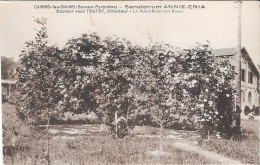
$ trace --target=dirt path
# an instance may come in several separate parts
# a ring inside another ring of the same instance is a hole
[[[182,132],[172,130],[174,131],[169,131],[169,134],[165,137],[167,138],[171,138],[171,136],[174,140],[173,146],[177,148],[179,148],[186,151],[196,153],[208,159],[218,162],[222,164],[236,164],[234,165],[242,164],[244,164],[236,160],[231,159],[223,155],[221,155],[215,152],[204,149],[202,147],[196,146],[198,144],[197,140],[198,136],[194,131],[192,134],[192,131],[182,131]]]
[[[200,147],[195,146],[188,143],[182,142],[175,141],[177,142],[173,143],[173,146],[181,149],[186,151],[196,153],[208,159],[218,162],[222,164],[233,164],[235,165],[244,164],[240,162],[226,157],[222,155],[218,154],[214,152],[205,150]]]

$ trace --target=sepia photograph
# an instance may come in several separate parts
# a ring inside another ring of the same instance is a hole
[[[12,165],[95,165],[180,164],[259,164],[259,123],[260,83],[259,79],[260,63],[260,1],[254,1],[53,1],[0,1],[0,44],[1,66],[1,142],[1,164]]]

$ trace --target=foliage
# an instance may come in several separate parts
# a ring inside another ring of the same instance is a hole
[[[178,130],[190,130],[195,131],[198,127],[198,123],[197,118],[196,116],[192,117],[189,117],[185,115],[181,116],[179,116],[177,117],[166,125],[165,127],[168,128]]]
[[[123,138],[129,134],[129,127],[126,119],[124,118],[119,118],[119,120],[115,121],[118,123],[116,124],[111,124],[109,128],[110,128],[110,132],[111,132],[113,137],[116,138],[116,137],[119,138]]]
[[[3,129],[3,153],[5,158],[9,158],[12,159],[15,157],[17,153],[21,152],[25,152],[29,150],[30,148],[27,141],[28,137],[35,137],[35,132],[27,125],[20,120],[17,116],[14,105],[11,105],[5,102],[2,106]]]
[[[102,53],[100,51],[105,47],[100,44],[100,38],[94,34],[89,35],[84,35],[80,38],[69,40],[65,47],[59,55],[62,64],[59,69],[54,75],[57,81],[58,92],[59,98],[58,105],[58,109],[64,112],[70,111],[76,114],[79,114],[85,112],[95,111],[98,107],[96,96],[97,91],[98,87],[98,75],[101,74],[101,70],[99,69],[101,57]]]
[[[15,79],[15,69],[17,66],[18,64],[19,66],[18,62],[16,62],[11,58],[6,57],[2,56],[1,57],[1,78],[4,79]]]
[[[128,127],[127,125],[129,117],[131,112],[133,101],[132,89],[133,89],[132,83],[133,79],[132,73],[134,64],[134,50],[130,42],[116,38],[109,37],[105,39],[104,38],[103,42],[105,46],[103,49],[105,56],[102,66],[100,66],[101,73],[98,78],[99,80],[99,93],[95,95],[99,104],[98,110],[106,117],[106,122],[111,128],[112,134],[116,135],[117,120],[119,120],[115,118],[117,112],[118,119],[123,118],[127,119],[124,121],[120,120],[118,127],[118,131],[122,133],[119,134],[126,134],[122,132],[127,132]]]
[[[7,102],[11,104],[16,104],[17,100],[16,98],[16,94],[15,93],[10,96],[9,96],[6,94],[2,93],[2,103],[6,103]]]
[[[153,45],[151,43],[148,47],[144,48],[140,48],[136,58],[135,68],[133,74],[135,75],[134,80],[134,90],[135,101],[137,105],[135,111],[138,120],[143,116],[144,121],[137,121],[143,123],[145,122],[149,125],[156,125],[162,128],[169,122],[173,120],[174,108],[174,100],[171,96],[173,89],[174,82],[171,75],[170,67],[173,61],[171,61],[174,55],[174,49],[170,45],[162,44],[157,44]]]
[[[135,123],[135,119],[139,120],[138,116],[143,116],[162,128],[179,119],[183,115],[187,116],[185,124],[190,123],[199,128],[203,135],[220,132],[221,136],[228,138],[232,136],[233,123],[237,115],[234,110],[235,89],[231,87],[234,76],[234,71],[228,68],[229,64],[227,61],[220,61],[211,54],[211,49],[208,44],[198,44],[192,48],[188,49],[175,48],[167,44],[150,44],[144,48],[136,46],[124,39],[113,37],[101,38],[95,33],[85,34],[80,37],[69,40],[64,48],[60,50],[54,46],[47,46],[46,20],[35,19],[41,26],[34,41],[26,42],[27,49],[22,52],[21,59],[22,67],[18,69],[19,77],[18,82],[19,94],[19,114],[25,119],[37,119],[33,122],[41,121],[47,117],[54,117],[65,112],[72,112],[78,114],[93,111],[106,118],[105,122],[110,128],[112,134],[117,136],[118,132],[125,136],[129,131],[130,123]],[[198,116],[198,122],[190,122],[194,116]]]
[[[183,124],[188,126],[186,121],[193,124],[194,127],[201,125],[197,128],[200,129],[203,136],[207,136],[208,132],[213,133],[221,132],[221,136],[229,138],[232,134],[233,127],[232,125],[237,113],[234,110],[235,89],[231,85],[235,75],[234,70],[229,70],[228,66],[231,65],[226,61],[221,61],[215,58],[211,53],[211,49],[207,44],[205,45],[198,44],[194,47],[189,49],[177,49],[165,44],[153,45],[144,49],[141,49],[141,56],[137,56],[137,61],[135,67],[135,82],[134,86],[137,91],[135,91],[135,100],[138,104],[138,109],[139,113],[147,114],[151,114],[152,118],[159,124],[160,122],[164,126],[169,126],[172,121],[177,121],[181,116],[186,115],[187,117]],[[193,116],[198,116],[198,122],[192,122]]]
[[[131,99],[128,89],[130,88],[130,80],[129,82],[131,63],[131,56],[128,55],[129,49],[123,42],[118,39],[109,38],[102,40],[96,34],[84,35],[79,38],[69,40],[62,51],[53,46],[47,46],[47,37],[46,20],[35,19],[41,26],[36,35],[35,41],[26,42],[27,49],[22,52],[21,59],[22,66],[18,70],[18,88],[19,97],[18,110],[21,117],[29,120],[33,119],[33,124],[38,124],[47,117],[52,117],[64,112],[70,111],[76,113],[80,113],[92,111],[103,111],[103,116],[107,116],[110,124],[114,122],[113,115],[116,110],[120,116],[127,116]]]
[[[257,106],[256,108],[255,106],[254,113],[255,115],[259,115],[259,106]]]
[[[251,108],[250,107],[246,105],[244,110],[244,114],[247,115],[252,112]]]
[[[30,123],[38,124],[40,121],[58,113],[57,109],[55,109],[59,97],[60,96],[56,94],[56,90],[55,86],[57,82],[55,79],[54,74],[55,70],[58,69],[60,64],[57,56],[58,50],[56,47],[52,46],[51,47],[47,46],[47,38],[46,19],[37,19],[35,20],[40,26],[41,24],[40,30],[38,30],[36,34],[35,41],[30,41],[26,42],[26,49],[22,51],[21,58],[21,67],[17,68],[18,76],[18,80],[17,85],[18,95],[17,97],[19,101],[17,104],[18,111],[22,119],[26,119]]]
[[[152,117],[150,113],[149,115],[148,113],[146,114],[139,114],[135,115],[135,118],[134,119],[135,125],[140,126],[146,125],[147,126],[158,126],[158,124],[154,125],[153,125],[152,121]]]
[[[212,56],[211,49],[207,44],[205,45],[198,44],[193,49],[184,50],[183,49],[176,60],[178,65],[175,65],[174,76],[177,80],[174,92],[176,96],[178,112],[189,117],[198,116],[198,120],[200,125],[199,128],[203,136],[207,136],[208,133],[215,133],[220,132],[222,137],[229,137],[233,135],[228,133],[232,128],[232,124],[234,120],[235,111],[234,110],[234,100],[235,90],[231,85],[234,78],[234,71],[228,69],[229,64],[228,61],[219,61]]]
[[[5,103],[9,101],[8,96],[6,94],[2,94],[2,103]]]

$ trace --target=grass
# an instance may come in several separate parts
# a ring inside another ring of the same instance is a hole
[[[170,153],[170,156],[162,157],[151,156],[147,153],[150,151],[158,150],[159,142],[158,138],[141,138],[131,137],[123,139],[114,139],[105,132],[98,132],[86,135],[71,135],[60,132],[62,133],[52,134],[50,138],[50,158],[51,164],[57,165],[62,164],[210,164],[215,162],[205,159],[205,158],[193,153],[183,151],[179,149],[172,147],[170,138],[164,141],[164,151]],[[47,164],[46,153],[47,144],[46,129],[42,129],[38,133],[31,130],[17,119],[15,112],[14,106],[4,104],[2,105],[3,115],[3,125],[6,129],[4,137],[9,137],[4,139],[4,146],[10,146],[10,139],[15,136],[13,132],[15,131],[19,132],[19,137],[12,155],[4,154],[4,164],[17,164],[21,165],[26,164]],[[64,125],[62,126],[51,126],[51,129],[61,130],[75,128],[84,127],[84,125]],[[135,133],[140,134],[137,129]],[[148,133],[156,132],[154,130]]]
[[[170,141],[165,143],[165,151],[171,154],[170,156],[166,157],[157,157],[149,156],[146,152],[153,150],[157,150],[158,144],[158,140],[152,139],[141,139],[137,138],[125,139],[120,139],[116,140],[108,136],[93,136],[87,137],[88,136],[70,140],[51,140],[50,145],[50,155],[51,163],[56,165],[57,164],[141,164],[205,164],[214,163],[203,158],[195,154],[190,153],[181,151],[181,150],[170,147]],[[34,146],[29,150],[25,152],[16,154],[13,161],[13,164],[46,164],[46,161],[44,157],[44,152],[46,148],[46,142],[42,139],[37,139],[37,142],[33,142]]]
[[[59,141],[59,146],[62,146],[63,149],[57,148],[57,143],[51,143],[52,148],[51,155],[51,160],[58,160],[63,163],[74,164],[133,164],[191,164],[191,163],[198,164],[207,164],[212,162],[200,157],[196,154],[193,154],[186,152],[170,147],[170,141],[165,142],[165,151],[171,154],[170,156],[166,157],[153,157],[148,155],[147,152],[153,150],[157,150],[158,144],[158,140],[154,139],[142,139],[136,138],[124,139],[120,139],[116,140],[108,136],[92,136],[88,137],[84,137],[70,142],[66,141]]]
[[[166,139],[164,142],[164,151],[170,153],[170,156],[162,157],[156,157],[146,154],[150,151],[158,150],[159,142],[158,138],[149,138],[132,136],[124,139],[114,139],[105,132],[96,132],[85,135],[83,134],[69,134],[61,131],[63,130],[78,129],[82,130],[87,125],[62,125],[58,126],[51,126],[50,129],[56,130],[60,130],[58,134],[52,134],[50,140],[50,157],[51,163],[56,165],[63,164],[212,164],[217,163],[206,159],[197,154],[188,152],[175,148],[171,144],[173,139]],[[11,140],[15,135],[14,131],[19,133],[14,152],[10,155],[4,154],[4,164],[17,164],[21,165],[26,164],[47,164],[46,159],[46,151],[47,145],[46,130],[43,128],[36,132],[32,130],[18,119],[15,112],[14,106],[7,104],[2,104],[2,110],[4,134],[3,138],[4,146],[11,146]],[[241,141],[211,138],[209,141],[203,141],[201,145],[205,149],[216,152],[244,163],[258,164],[259,160],[259,122],[254,120],[242,120],[241,125],[243,129],[244,137]],[[137,135],[145,135],[150,134],[154,135],[158,133],[158,128],[147,127],[136,127],[132,130],[132,134]],[[191,139],[192,135],[191,131],[179,131],[180,135],[185,139]],[[92,128],[86,128],[87,130]]]
[[[243,134],[244,138],[242,140],[236,141],[238,140],[226,139],[219,139],[215,138],[208,141],[203,141],[202,146],[203,147],[211,151],[214,151],[218,153],[242,162],[243,163],[255,164],[259,164],[259,121],[255,120],[248,120],[242,119],[241,122],[241,126],[243,130]]]
[[[159,145],[158,143],[158,139],[154,138],[142,138],[114,139],[107,135],[95,135],[91,136],[85,135],[83,136],[78,136],[73,139],[60,139],[52,138],[50,141],[50,159],[52,164],[121,164],[188,164],[209,164],[214,162],[208,160],[196,154],[191,153],[182,151],[182,150],[171,147],[171,141],[165,141],[164,146],[164,150],[170,154],[170,156],[164,157],[156,157],[150,156],[146,153],[149,151],[157,150]],[[31,141],[30,149],[18,152],[14,157],[12,163],[10,160],[5,162],[8,164],[47,164],[44,153],[46,150],[46,139],[43,135],[41,138],[33,139],[27,139]]]
[[[165,146],[165,151],[171,153],[171,156],[162,158],[158,157],[152,157],[147,155],[147,151],[156,150],[158,145],[155,140],[147,139],[123,139],[116,140],[109,137],[99,136],[93,136],[91,137],[83,137],[72,141],[68,140],[52,140],[50,144],[50,157],[52,164],[141,164],[192,164],[207,164],[212,162],[208,161],[203,158],[201,158],[196,154],[192,154],[170,147]],[[45,162],[44,157],[41,153],[45,148],[44,147],[46,143],[43,141],[39,141],[37,148],[37,152],[33,149],[25,154],[22,155],[27,157],[16,156],[13,161],[19,164],[26,164],[26,162],[30,164],[40,163],[41,164],[47,163]]]

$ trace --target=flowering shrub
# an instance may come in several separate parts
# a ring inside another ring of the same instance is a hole
[[[220,136],[233,136],[229,132],[235,119],[234,106],[235,89],[232,88],[232,81],[234,77],[234,71],[228,69],[228,61],[218,62],[211,53],[210,46],[198,44],[190,49],[175,48],[166,44],[157,44],[142,48],[134,45],[130,42],[123,39],[110,37],[102,39],[96,34],[85,34],[78,38],[69,40],[64,48],[60,50],[56,47],[47,45],[47,32],[45,26],[45,21],[36,20],[42,26],[38,33],[35,41],[26,42],[27,49],[21,54],[22,67],[18,69],[19,113],[28,120],[39,121],[46,117],[57,116],[62,113],[70,111],[76,114],[93,111],[106,118],[105,122],[110,128],[111,132],[119,137],[124,137],[129,131],[129,123],[134,123],[134,119],[138,119],[138,116],[149,116],[150,120],[163,128],[173,121],[178,121],[179,116],[187,115],[187,123],[192,123],[200,129],[203,135],[220,132]],[[189,122],[194,116],[198,117],[197,123]]]
[[[232,134],[232,124],[235,119],[234,102],[235,90],[232,85],[232,81],[234,78],[234,71],[227,68],[229,65],[228,61],[218,61],[214,58],[208,45],[201,45],[199,44],[190,50],[186,50],[179,55],[176,59],[178,64],[176,68],[174,76],[178,80],[175,86],[176,92],[177,107],[179,112],[188,116],[191,117],[195,115],[199,117],[198,121],[200,125],[200,129],[203,136],[207,136],[207,134],[220,132],[220,135],[224,137],[230,137]]]

